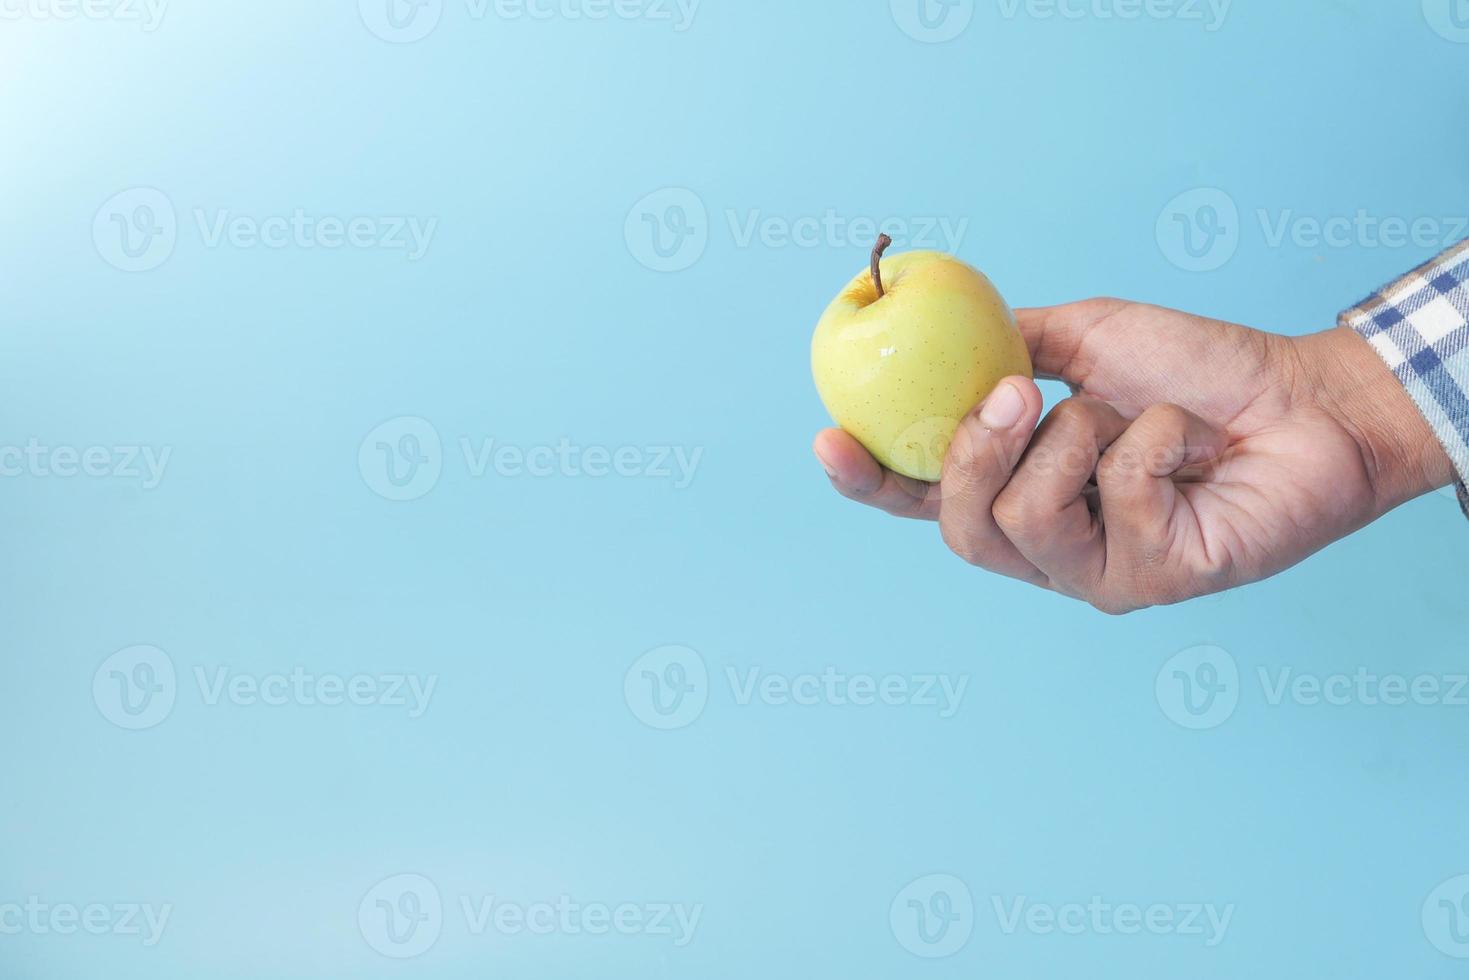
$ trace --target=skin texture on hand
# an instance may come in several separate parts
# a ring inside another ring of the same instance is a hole
[[[818,434],[814,448],[835,488],[845,496],[896,515],[938,521],[944,543],[969,563],[1075,597],[1113,614],[1217,592],[1280,572],[1409,499],[1452,481],[1452,466],[1405,390],[1365,341],[1344,328],[1296,339],[1152,306],[1113,300],[1016,311],[1039,375],[1066,381],[1074,392],[1042,419],[1043,397],[1033,381],[1009,377],[959,424],[939,484],[923,484],[882,469],[853,437],[833,428]]]

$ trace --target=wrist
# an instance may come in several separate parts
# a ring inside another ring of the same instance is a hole
[[[1418,496],[1452,483],[1456,474],[1447,453],[1401,381],[1366,340],[1348,327],[1337,327],[1327,331],[1294,339],[1302,372],[1306,379],[1310,398],[1341,424],[1357,443],[1375,495],[1376,511],[1380,514]]]

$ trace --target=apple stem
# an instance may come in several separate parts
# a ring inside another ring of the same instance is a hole
[[[877,296],[880,300],[885,294],[880,269],[880,261],[885,251],[892,243],[892,239],[886,234],[880,234],[873,249],[871,256],[871,275],[876,288]]]

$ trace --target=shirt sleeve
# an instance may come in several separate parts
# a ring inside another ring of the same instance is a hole
[[[1459,476],[1458,496],[1465,513],[1469,517],[1469,492],[1464,481],[1469,480],[1469,239],[1382,289],[1340,316],[1340,323],[1355,330],[1372,345],[1409,392],[1449,456]]]

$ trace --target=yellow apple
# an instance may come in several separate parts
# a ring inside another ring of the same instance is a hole
[[[947,253],[919,251],[881,257],[890,240],[883,235],[873,252],[871,268],[856,276],[829,306],[816,327],[812,345],[812,374],[824,405],[838,425],[859,440],[880,463],[896,472],[924,481],[937,481],[951,440],[961,418],[984,399],[1002,378],[1013,375],[1033,376],[1030,357],[1011,310],[985,275]]]

